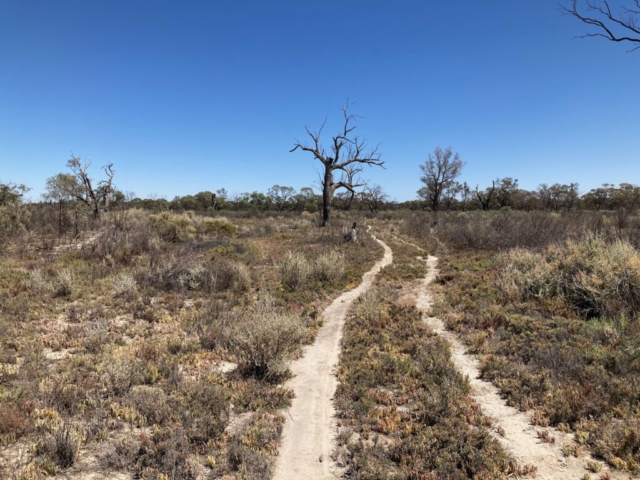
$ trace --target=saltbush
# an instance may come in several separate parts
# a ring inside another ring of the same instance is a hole
[[[288,251],[284,259],[279,266],[280,281],[286,289],[290,291],[294,291],[301,287],[307,280],[311,273],[311,267],[308,260],[300,253]]]
[[[186,242],[193,239],[196,231],[192,218],[188,215],[180,214],[174,214],[166,211],[154,215],[150,215],[149,219],[152,226],[164,241],[176,243]]]
[[[629,242],[620,240],[609,243],[600,236],[589,234],[579,240],[569,240],[565,245],[548,247],[543,253],[537,253],[518,248],[498,256],[497,263],[500,272],[498,286],[509,295],[518,294],[524,299],[533,297],[562,298],[575,310],[588,317],[615,316],[624,315],[635,317],[640,308],[640,254]]]

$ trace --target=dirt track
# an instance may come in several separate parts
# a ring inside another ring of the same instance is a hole
[[[385,249],[384,257],[366,274],[358,287],[338,297],[324,312],[325,323],[319,332],[315,343],[305,349],[303,357],[292,364],[293,379],[286,384],[296,395],[288,412],[274,478],[278,480],[306,479],[310,480],[339,478],[341,473],[331,458],[335,444],[334,439],[337,431],[333,398],[337,385],[334,369],[339,359],[340,341],[346,314],[356,298],[370,286],[376,274],[392,261],[392,252],[386,244],[377,240]],[[434,301],[429,286],[437,276],[437,257],[429,256],[426,260],[428,271],[415,293],[416,306],[422,312],[425,322],[439,335],[445,338],[451,345],[452,359],[457,369],[469,379],[472,389],[472,396],[482,408],[483,412],[495,421],[495,430],[501,429],[504,436],[492,431],[494,437],[522,464],[537,466],[535,478],[543,480],[559,480],[584,478],[587,461],[592,460],[590,456],[584,454],[577,458],[563,456],[562,446],[573,443],[573,437],[553,428],[547,428],[556,441],[552,444],[541,442],[537,436],[537,430],[544,430],[530,425],[529,415],[507,405],[494,385],[479,378],[478,360],[472,355],[466,354],[466,349],[455,333],[446,330],[442,320],[427,316]],[[628,473],[612,472],[604,465],[601,474],[608,471],[611,479],[620,480],[630,478]],[[421,248],[398,239],[423,252]]]
[[[384,257],[368,272],[364,275],[362,283],[356,288],[339,296],[323,313],[325,323],[318,333],[315,343],[305,349],[303,357],[293,363],[291,367],[293,378],[286,385],[296,393],[291,407],[287,413],[282,442],[276,466],[274,480],[310,480],[335,478],[340,475],[331,459],[336,431],[335,412],[333,404],[333,397],[337,387],[337,380],[334,371],[339,359],[340,345],[344,323],[348,310],[355,300],[371,285],[376,274],[392,261],[392,253],[389,247],[381,241],[377,240],[385,249]]]
[[[496,421],[496,428],[501,427],[504,432],[504,437],[494,432],[495,438],[521,463],[537,466],[537,479],[552,480],[578,479],[588,472],[585,468],[587,461],[594,460],[586,454],[579,457],[565,457],[562,452],[562,445],[574,443],[573,437],[553,428],[547,428],[556,440],[553,444],[541,442],[537,437],[537,431],[545,429],[530,424],[528,415],[508,406],[492,383],[479,379],[479,363],[475,356],[466,354],[466,349],[455,333],[446,330],[442,321],[428,315],[434,300],[428,286],[437,277],[437,257],[429,256],[426,261],[428,270],[416,295],[416,304],[427,324],[439,335],[445,338],[451,345],[452,359],[456,367],[461,373],[469,378],[472,389],[472,396],[478,403],[485,414]],[[608,470],[612,479],[629,479],[629,474],[609,471],[607,467],[603,465],[602,473]],[[422,251],[418,246],[412,245]]]

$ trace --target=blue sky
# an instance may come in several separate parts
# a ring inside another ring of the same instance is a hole
[[[114,162],[117,187],[144,196],[154,194],[168,197],[224,188],[231,192],[266,190],[275,183],[299,188],[316,183],[318,164],[302,152],[289,153],[295,138],[304,139],[304,126],[317,127],[327,118],[326,136],[339,127],[340,105],[348,99],[357,102],[351,109],[362,117],[357,130],[381,148],[387,168],[364,171],[367,179],[382,186],[398,201],[414,199],[420,186],[418,166],[436,146],[452,146],[467,163],[461,179],[485,187],[494,177],[518,177],[523,188],[535,188],[540,182],[579,182],[582,192],[606,182],[640,183],[639,146],[640,52],[628,53],[626,47],[601,40],[572,38],[585,32],[585,26],[560,14],[553,0],[376,1],[364,0],[311,2],[303,1],[60,1],[0,0],[0,180],[28,184],[33,199],[42,193],[46,178],[64,170],[70,152],[93,159],[96,177],[99,165]]]

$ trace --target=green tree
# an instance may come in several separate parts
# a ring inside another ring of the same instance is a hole
[[[418,191],[418,195],[423,198],[434,213],[437,213],[440,207],[444,192],[452,187],[455,183],[465,164],[460,158],[459,154],[452,151],[451,147],[444,149],[437,147],[424,163],[419,166],[423,174],[420,179],[424,186]]]

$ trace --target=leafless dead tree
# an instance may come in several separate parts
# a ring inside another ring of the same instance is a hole
[[[368,186],[361,192],[359,197],[362,204],[366,205],[371,213],[374,213],[384,206],[384,204],[388,201],[389,197],[384,191],[380,185],[375,185],[371,186]]]
[[[640,0],[631,0],[632,6],[621,6],[618,12],[613,11],[609,1],[586,0],[582,3],[578,0],[572,0],[568,2],[560,3],[559,6],[562,13],[575,17],[584,23],[591,26],[596,27],[597,32],[591,32],[584,34],[579,38],[596,37],[601,37],[613,42],[628,43],[632,45],[631,51],[640,49],[640,27],[639,23],[640,11]]]
[[[326,120],[317,132],[313,132],[306,126],[307,133],[311,139],[311,143],[302,143],[296,140],[291,153],[299,149],[310,153],[323,164],[324,169],[322,173],[321,182],[323,194],[322,225],[326,226],[330,220],[331,202],[336,190],[343,188],[355,194],[355,189],[364,186],[366,182],[359,180],[358,176],[365,166],[379,166],[384,168],[384,164],[377,146],[371,149],[367,147],[366,140],[354,134],[355,123],[359,117],[348,112],[352,103],[347,102],[342,108],[344,118],[342,131],[337,135],[332,137],[331,147],[328,152],[321,144],[320,139]],[[337,173],[341,174],[337,182],[333,176]]]
[[[480,192],[478,186],[476,186],[476,195],[482,206],[482,210],[486,211],[490,210],[491,206],[491,201],[496,189],[495,181],[492,181],[492,186],[485,191],[487,192]]]
[[[72,194],[75,198],[93,209],[94,218],[99,218],[101,210],[101,204],[104,211],[108,211],[111,197],[114,191],[113,180],[115,173],[112,163],[102,167],[108,179],[100,181],[96,187],[93,186],[93,182],[88,173],[88,170],[92,162],[88,159],[83,160],[79,157],[73,155],[67,162],[67,166],[72,171],[76,178],[78,188],[73,189]]]

